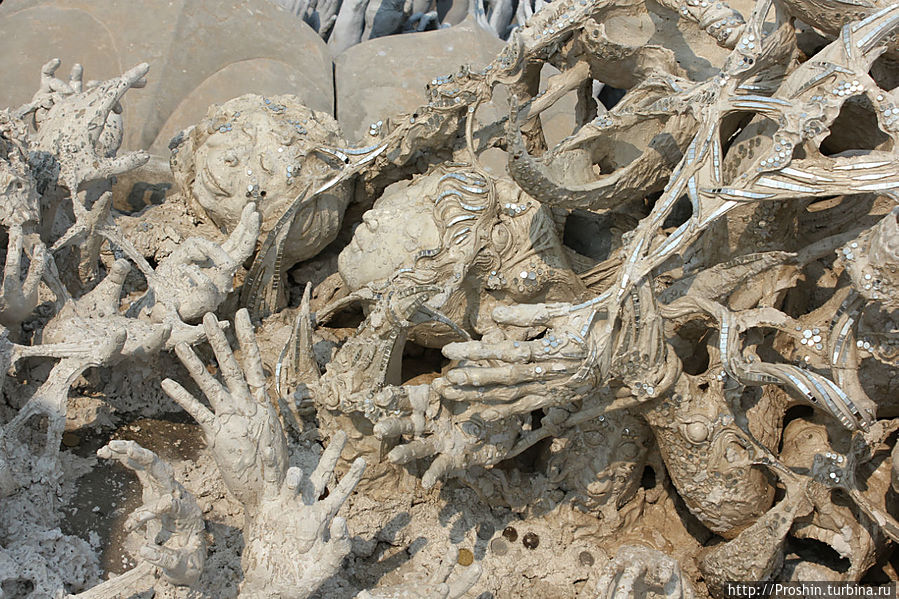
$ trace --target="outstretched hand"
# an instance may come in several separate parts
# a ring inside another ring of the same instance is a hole
[[[153,314],[154,320],[163,320],[166,316],[157,312],[165,306],[173,308],[181,320],[188,322],[197,320],[205,313],[216,310],[233,288],[233,276],[242,264],[253,252],[259,233],[261,218],[253,202],[244,207],[239,224],[224,243],[219,244],[202,237],[191,237],[178,246],[176,250],[160,262],[156,269],[155,287],[154,291],[156,302]]]
[[[350,541],[345,519],[335,516],[360,481],[365,469],[365,460],[359,457],[335,487],[328,489],[341,452],[346,443],[346,433],[338,432],[322,454],[316,468],[307,479],[298,467],[289,468],[278,494],[264,498],[245,531],[246,545],[243,556],[244,580],[240,595],[254,597],[289,597],[298,599],[309,595],[338,570],[343,559],[350,552]],[[322,497],[327,488],[330,493]]]
[[[262,360],[247,310],[240,309],[235,316],[235,331],[243,357],[243,368],[236,359],[214,315],[207,312],[202,323],[214,353],[225,384],[215,378],[188,345],[181,343],[175,349],[177,355],[212,406],[210,410],[172,378],[162,381],[163,390],[201,425],[206,441],[228,488],[251,514],[257,510],[263,497],[273,497],[280,493],[287,471],[287,443],[277,415],[267,393]]]
[[[412,439],[393,448],[386,457],[395,464],[404,464],[420,459],[436,455],[422,478],[422,486],[427,489],[454,472],[466,469],[474,465],[491,466],[504,459],[515,444],[521,433],[522,422],[515,418],[487,422],[472,410],[458,415],[439,405],[439,398],[432,394],[428,386],[401,387],[407,396],[400,404],[411,411],[408,415],[383,418],[375,424],[373,433],[381,440],[393,439],[403,435],[412,435]]]
[[[143,505],[130,514],[125,523],[125,529],[129,532],[145,526],[147,543],[140,548],[140,556],[146,561],[160,568],[164,577],[171,583],[179,585],[190,585],[197,581],[202,572],[206,554],[206,547],[204,538],[205,524],[202,511],[191,494],[175,479],[171,466],[159,458],[156,454],[133,441],[113,440],[97,451],[97,456],[106,459],[115,459],[135,472],[143,487]]]
[[[43,163],[45,169],[59,168],[59,178],[74,196],[84,183],[124,173],[145,164],[150,157],[145,151],[131,152],[115,158],[120,138],[115,113],[124,94],[131,88],[143,87],[146,83],[144,78],[150,67],[145,63],[136,66],[118,77],[86,86],[82,82],[82,68],[75,64],[68,84],[55,77],[55,72],[59,65],[59,59],[53,59],[42,68],[41,86],[31,103],[18,111],[22,116],[34,112],[37,131],[33,139],[32,149],[37,156],[52,157],[55,164]]]

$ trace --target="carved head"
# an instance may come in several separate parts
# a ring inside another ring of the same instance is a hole
[[[308,189],[315,190],[338,172],[314,148],[345,146],[336,122],[330,115],[308,109],[293,96],[275,96],[270,98],[249,94],[212,107],[201,122],[180,134],[172,142],[171,168],[181,190],[193,210],[201,217],[207,217],[227,234],[237,226],[244,206],[249,202],[255,202],[262,215],[262,234],[269,232],[289,206]],[[295,215],[283,259],[286,266],[314,255],[334,239],[350,196],[348,185],[340,185],[318,196]]]
[[[514,301],[526,301],[546,292],[558,293],[568,299],[584,289],[572,271],[558,236],[556,225],[549,211],[527,195],[511,180],[487,178],[481,173],[464,167],[441,167],[426,176],[391,186],[365,215],[352,240],[339,257],[338,269],[352,291],[368,284],[415,284],[447,282],[456,287],[466,284],[478,293],[484,289],[500,292]]]
[[[497,202],[493,182],[474,170],[458,167],[441,167],[408,183],[401,183],[388,188],[363,217],[363,223],[356,229],[353,239],[339,257],[338,269],[352,290],[371,283],[381,283],[391,280],[399,285],[406,280],[413,284],[452,281],[458,286],[463,275],[468,273],[489,243],[489,233],[497,219]]]

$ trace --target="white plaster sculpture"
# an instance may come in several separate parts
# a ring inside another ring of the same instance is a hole
[[[56,76],[60,60],[46,62],[32,102],[0,113],[0,234],[4,269],[0,285],[0,497],[0,587],[4,596],[108,598],[146,593],[162,597],[457,599],[468,597],[723,597],[728,580],[853,580],[886,574],[899,533],[897,274],[899,101],[894,92],[899,5],[857,6],[849,11],[798,0],[745,3],[553,1],[472,3],[462,9],[509,42],[490,65],[433,78],[418,109],[373,122],[367,143],[350,148],[332,117],[303,107],[295,97],[246,94],[217,106],[173,140],[171,166],[179,192],[135,214],[122,214],[112,203],[113,177],[143,165],[146,152],[120,153],[128,89],[141,87],[150,67],[143,64],[107,81],[87,82],[77,64],[66,82]],[[318,27],[336,53],[361,40],[436,26],[448,9],[427,2],[312,2],[287,7]],[[141,483],[140,506],[119,523],[107,513],[99,533],[76,528],[96,468],[96,456],[124,464]],[[546,124],[565,96],[574,96],[573,131],[556,142]],[[110,551],[134,567],[109,578]],[[134,556],[108,540],[117,535],[140,541]],[[167,378],[140,388],[138,373]],[[128,393],[139,408],[122,407]]]
[[[365,468],[364,460],[358,460],[326,499],[318,499],[332,478],[337,460],[345,442],[345,435],[335,435],[314,471],[305,476],[301,469],[287,466],[287,444],[274,408],[267,395],[262,362],[247,311],[239,310],[236,317],[235,328],[244,361],[243,367],[237,362],[214,316],[207,314],[204,318],[204,327],[225,381],[225,386],[211,376],[194,352],[185,345],[176,346],[176,351],[190,374],[212,405],[214,413],[204,406],[178,383],[170,379],[163,381],[164,390],[199,422],[227,487],[245,509],[242,597],[307,597],[337,570],[350,548],[345,520],[335,515],[361,478]]]

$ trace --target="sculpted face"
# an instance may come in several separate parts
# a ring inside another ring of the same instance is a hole
[[[422,183],[401,187],[391,187],[375,203],[372,209],[363,215],[363,222],[358,225],[350,243],[341,253],[338,259],[338,270],[350,288],[355,290],[369,283],[386,280],[399,269],[413,266],[418,251],[437,247],[440,242],[439,231],[433,215],[433,204],[425,192]]]
[[[172,168],[181,188],[197,211],[207,216],[224,232],[229,233],[237,226],[244,206],[249,202],[255,202],[262,216],[261,233],[266,234],[294,201],[309,188],[316,189],[338,172],[313,148],[345,146],[336,123],[328,114],[315,112],[303,106],[292,96],[263,97],[256,95],[246,95],[212,108],[203,121],[193,128],[173,151]],[[343,185],[321,194],[297,213],[289,234],[284,260],[288,266],[313,256],[336,236],[344,210],[350,199],[349,188]]]
[[[577,427],[568,433],[569,440],[556,439],[551,446],[547,472],[550,480],[559,484],[565,490],[577,493],[576,504],[589,511],[597,510],[606,505],[621,506],[632,498],[640,481],[651,442],[651,433],[643,422],[625,413],[611,412],[598,419]]]

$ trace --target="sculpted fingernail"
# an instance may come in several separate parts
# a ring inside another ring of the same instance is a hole
[[[458,385],[462,385],[469,384],[469,378],[467,374],[461,371],[457,370],[450,370],[446,375],[446,380],[453,384]]]

